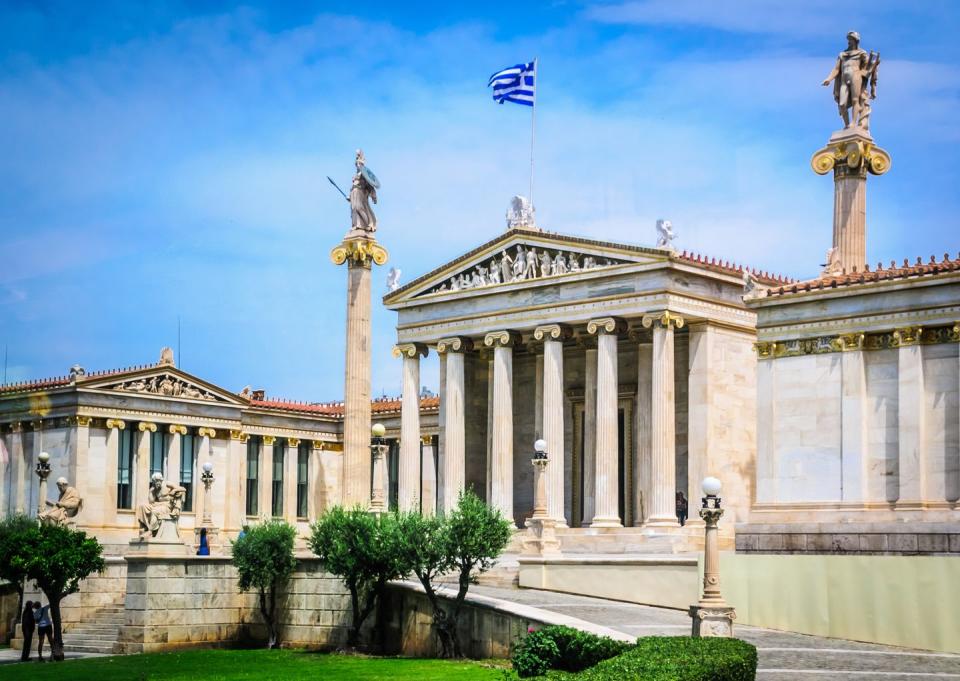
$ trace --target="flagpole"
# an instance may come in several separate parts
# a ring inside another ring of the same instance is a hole
[[[535,134],[535,116],[537,92],[539,79],[538,68],[538,57],[534,58],[534,81],[533,104],[531,108],[531,135],[530,164],[529,197],[531,206],[535,211],[534,200],[534,156]]]

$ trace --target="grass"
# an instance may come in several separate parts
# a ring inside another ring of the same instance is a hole
[[[44,664],[35,663],[2,665],[0,675],[5,681],[115,681],[245,681],[249,680],[316,681],[380,681],[461,681],[486,680],[501,681],[507,661],[478,662],[367,657],[356,655],[329,654],[290,650],[209,650],[205,649],[170,653],[103,657]]]

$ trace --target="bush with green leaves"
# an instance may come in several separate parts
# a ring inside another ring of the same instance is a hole
[[[399,518],[401,540],[399,544],[404,564],[416,575],[424,588],[433,610],[433,624],[440,642],[442,657],[463,657],[458,634],[459,618],[470,584],[475,583],[478,575],[488,570],[509,542],[512,532],[512,524],[504,518],[499,510],[489,507],[471,491],[461,492],[456,508],[444,517],[423,517],[418,514],[405,514]],[[436,581],[439,576],[452,572],[457,578],[458,591],[452,602],[439,598],[436,589]]]
[[[14,563],[14,558],[22,553],[22,548],[28,534],[32,533],[36,528],[38,522],[22,514],[16,514],[0,520],[0,582],[5,581],[11,583],[18,593],[18,602],[17,615],[18,619],[23,609],[24,583],[27,577],[24,566],[19,562]]]
[[[296,567],[294,544],[297,529],[283,520],[271,520],[252,527],[232,543],[232,560],[239,573],[239,586],[242,591],[257,590],[259,610],[268,630],[268,648],[278,648],[280,643],[277,616],[277,596],[285,587]]]
[[[723,638],[660,637],[646,637],[638,640],[636,646],[622,654],[602,662],[573,676],[578,681],[754,681],[756,673],[757,657],[756,647],[737,639]]]
[[[551,669],[573,672],[578,672],[591,667],[602,661],[619,655],[632,648],[633,644],[624,642],[578,630],[568,626],[547,626],[528,634],[516,647],[512,656],[513,666],[519,677],[526,677],[542,675]]]
[[[319,558],[325,570],[341,578],[351,596],[352,621],[348,636],[348,646],[359,645],[362,625],[381,600],[388,581],[405,577],[410,571],[403,559],[397,514],[373,514],[358,506],[348,510],[338,506],[331,509],[312,525],[312,532],[308,542],[312,550]]]

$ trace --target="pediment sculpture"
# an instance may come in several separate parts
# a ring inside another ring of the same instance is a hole
[[[568,249],[539,248],[517,244],[516,247],[505,248],[488,259],[458,273],[431,289],[426,293],[437,293],[475,289],[499,284],[510,283],[581,272],[628,263],[627,261],[574,252]]]
[[[161,374],[154,376],[126,381],[110,387],[116,391],[127,392],[212,401],[217,401],[217,396],[211,392],[170,374]]]

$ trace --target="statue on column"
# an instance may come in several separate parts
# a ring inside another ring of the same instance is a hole
[[[152,537],[157,537],[165,523],[172,524],[172,534],[178,538],[177,524],[182,508],[186,493],[183,487],[164,481],[162,474],[158,472],[151,477],[149,494],[147,502],[139,505],[136,511],[139,535],[142,540],[148,534]]]
[[[380,186],[378,179],[365,165],[365,158],[362,150],[357,149],[355,162],[356,170],[348,200],[351,207],[352,230],[367,232],[371,234],[376,231],[376,217],[369,202],[377,203],[377,195],[376,191]]]
[[[39,514],[38,518],[41,524],[66,526],[71,518],[75,517],[82,507],[82,499],[76,489],[68,484],[67,480],[62,477],[55,482],[60,493],[57,503],[45,500],[46,505],[51,508]]]
[[[872,51],[868,53],[860,47],[860,36],[855,30],[847,33],[847,49],[839,54],[834,67],[822,83],[823,87],[833,83],[833,92],[845,129],[856,127],[869,132],[869,120],[871,108],[870,101],[876,98],[877,73],[880,61],[880,54]]]

